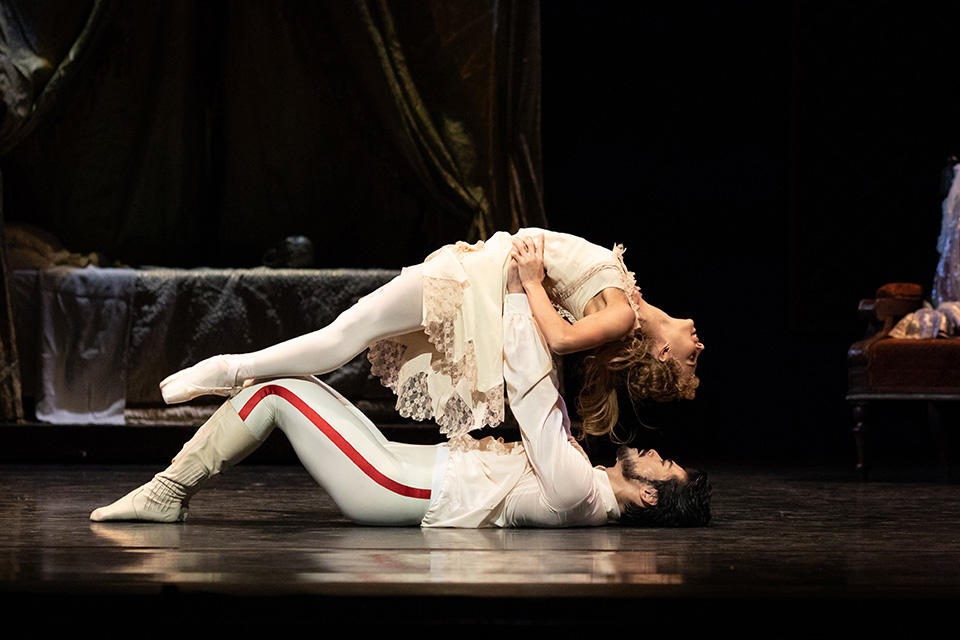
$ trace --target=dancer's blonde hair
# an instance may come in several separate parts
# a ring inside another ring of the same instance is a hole
[[[655,338],[637,332],[620,340],[605,344],[585,359],[584,366],[585,381],[578,399],[578,407],[582,420],[584,435],[606,435],[612,432],[619,418],[617,388],[624,388],[633,400],[645,398],[659,402],[666,402],[682,398],[693,399],[700,380],[694,375],[684,375],[680,363],[671,357],[664,361],[658,360]]]

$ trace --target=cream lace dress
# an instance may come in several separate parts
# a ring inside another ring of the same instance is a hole
[[[500,231],[484,242],[450,244],[429,255],[424,263],[422,330],[375,342],[368,352],[372,372],[398,396],[396,407],[400,415],[420,421],[434,419],[449,440],[460,439],[472,430],[501,423],[504,417],[504,386],[502,374],[502,309],[506,286],[506,276],[513,235]],[[624,266],[622,244],[608,250],[573,235],[532,228],[521,229],[516,236],[544,235],[545,289],[560,313],[572,322],[582,318],[585,305],[599,292],[608,287],[622,288],[631,301],[636,279]]]

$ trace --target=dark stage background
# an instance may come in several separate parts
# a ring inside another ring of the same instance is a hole
[[[664,430],[646,437],[674,457],[709,465],[712,461],[826,463],[854,461],[845,396],[845,348],[863,334],[856,303],[888,281],[932,282],[940,220],[941,175],[947,156],[960,150],[954,45],[960,10],[956,3],[844,2],[635,3],[590,1],[541,3],[543,196],[549,228],[579,234],[605,246],[621,241],[648,300],[675,315],[694,318],[707,349],[700,364],[701,390],[695,402],[638,410],[643,420]],[[295,185],[309,185],[305,202],[323,201],[324,190],[350,189],[354,210],[310,208],[310,216],[330,231],[319,266],[396,267],[419,260],[440,241],[455,240],[465,224],[432,218],[416,180],[381,155],[361,166],[313,165],[322,146],[375,145],[382,132],[368,126],[361,108],[351,116],[367,138],[345,138],[303,106],[325,90],[294,74],[284,74],[283,55],[298,56],[281,42],[278,69],[260,70],[255,49],[223,36],[208,12],[189,18],[198,31],[165,43],[171,64],[188,64],[194,56],[216,51],[229,79],[203,72],[185,84],[136,99],[170,101],[162,108],[189,113],[208,90],[239,107],[223,111],[233,127],[274,126],[282,143],[268,150],[243,148],[244,135],[211,141],[233,158],[268,154],[276,174],[246,174],[247,165],[209,167],[199,155],[176,155],[193,144],[167,138],[150,142],[175,155],[172,164],[192,176],[168,207],[189,220],[182,244],[164,254],[144,240],[137,258],[114,254],[123,261],[252,266],[276,238],[260,228],[234,230],[202,212],[270,204],[257,187],[259,178],[292,194],[272,219],[290,221],[303,209]],[[76,123],[62,110],[52,138],[62,146],[22,147],[3,162],[7,221],[33,221],[74,240],[73,251],[94,251],[97,226],[111,228],[112,221],[79,222],[62,213],[44,218],[34,199],[47,197],[38,185],[56,167],[81,167],[86,159],[74,131],[97,140],[99,123]],[[909,408],[892,412],[898,420],[884,439],[920,460],[931,453],[917,415]],[[273,115],[261,122],[252,111],[269,90],[249,83],[266,78],[284,88],[270,100]],[[372,170],[391,190],[365,191],[356,171]],[[253,43],[269,42],[271,28],[247,17]],[[386,201],[416,222],[399,226],[383,217]],[[190,141],[206,129],[188,119],[178,133]],[[109,184],[73,183],[97,199]],[[570,358],[567,383],[575,387],[577,358]],[[138,136],[150,124],[130,121]],[[635,422],[634,410],[623,407],[628,421]]]
[[[682,317],[694,317],[706,349],[699,368],[702,384],[696,401],[659,411],[647,421],[672,427],[658,437],[668,450],[707,460],[720,456],[747,462],[778,460],[830,463],[854,460],[844,375],[846,348],[865,331],[856,313],[858,301],[889,280],[920,282],[928,294],[937,260],[941,169],[960,143],[951,33],[960,20],[958,3],[802,2],[791,3],[543,3],[545,193],[551,224],[608,244],[620,239],[631,248],[626,256],[649,300]],[[934,452],[923,422],[923,406],[892,407],[877,429],[878,454],[928,461]]]

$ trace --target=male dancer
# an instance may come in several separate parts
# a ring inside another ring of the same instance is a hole
[[[330,495],[345,516],[360,524],[438,527],[550,527],[606,525],[702,526],[710,520],[710,485],[705,474],[662,459],[656,451],[620,448],[614,468],[594,467],[571,435],[565,404],[558,392],[552,359],[533,318],[515,268],[510,270],[504,306],[504,374],[510,406],[520,426],[523,443],[507,443],[488,437],[479,441],[469,437],[436,446],[390,443],[362,413],[330,387],[314,378],[278,379],[251,385],[226,402],[183,448],[167,469],[113,504],[92,511],[91,520],[183,521],[189,500],[205,480],[250,454],[277,426],[285,433],[307,471]]]

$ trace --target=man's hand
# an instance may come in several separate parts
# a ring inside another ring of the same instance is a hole
[[[583,449],[575,437],[568,437],[568,441],[588,462],[588,463],[592,464],[587,453]]]
[[[508,293],[524,293],[522,282],[520,278],[518,265],[515,259],[510,258],[510,265],[508,269],[507,280],[507,289]]]
[[[510,257],[517,263],[520,279],[524,286],[540,285],[545,277],[543,262],[544,242],[543,234],[533,237],[513,238],[513,250]]]

